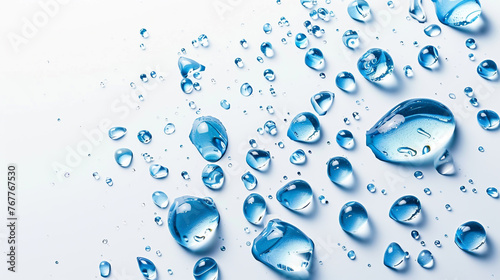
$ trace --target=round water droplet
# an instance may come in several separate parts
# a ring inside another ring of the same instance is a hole
[[[204,34],[202,34],[198,37],[198,41],[200,45],[204,47],[208,47],[209,45],[208,37]]]
[[[274,51],[271,43],[267,42],[263,42],[260,47],[261,52],[265,55],[265,56],[270,58],[274,56]]]
[[[175,125],[172,123],[168,123],[164,128],[164,132],[166,135],[170,135],[174,133],[175,131]]]
[[[272,32],[272,28],[271,24],[267,23],[266,22],[263,26],[263,30],[266,34],[270,34]]]
[[[125,168],[130,166],[131,163],[133,158],[133,154],[131,150],[127,148],[121,148],[117,150],[116,149],[114,157],[118,165]]]
[[[235,63],[238,68],[243,68],[244,66],[243,60],[242,59],[238,57],[238,58],[235,59]]]
[[[207,164],[204,168],[201,175],[204,185],[213,190],[220,189],[224,183],[224,174],[222,169],[219,165],[213,164]]]
[[[419,200],[416,196],[408,195],[402,197],[395,201],[390,210],[389,216],[394,220],[400,222],[406,222],[411,220],[415,218],[421,211],[421,205]]]
[[[266,171],[268,170],[270,165],[271,159],[270,153],[267,151],[262,150],[258,149],[253,149],[249,151],[248,152],[246,156],[246,161],[249,166],[254,169],[261,172]]]
[[[117,140],[123,137],[127,133],[127,129],[123,127],[112,127],[108,132],[108,136],[113,140]]]
[[[497,188],[493,187],[488,187],[490,188],[487,188],[486,192],[490,197],[494,198],[498,198],[499,196],[499,194]]]
[[[419,53],[418,58],[419,63],[422,67],[430,69],[436,68],[438,65],[438,61],[439,55],[437,49],[433,46],[429,45],[424,47],[423,47]]]
[[[309,67],[315,70],[320,70],[324,69],[326,63],[323,54],[320,49],[314,48],[310,48],[307,52],[305,56],[305,64]]]
[[[459,226],[456,232],[455,237],[455,242],[458,247],[463,250],[468,252],[472,252],[476,250],[484,244],[486,240],[486,232],[483,226],[479,223],[475,221],[469,221]]]
[[[420,180],[421,179],[422,179],[424,175],[423,176],[423,172],[419,171],[415,171],[414,173],[414,177]]]
[[[297,142],[310,143],[318,141],[320,138],[320,124],[318,118],[314,114],[307,112],[303,112],[294,117],[291,123],[287,132],[287,136],[292,140]]]
[[[405,74],[406,77],[409,78],[413,77],[414,75],[414,73],[412,67],[409,65],[405,65],[407,66],[404,66],[403,70]]]
[[[290,182],[278,190],[276,194],[276,199],[285,207],[291,210],[301,210],[305,208],[312,202],[313,196],[312,188],[310,186],[306,181],[300,180],[295,180]]]
[[[218,267],[217,262],[213,259],[209,257],[204,257],[197,261],[193,269],[193,275],[196,280],[217,280],[218,278]]]
[[[306,35],[302,33],[298,33],[295,38],[295,45],[300,49],[304,49],[308,46],[309,42],[309,41]]]
[[[376,191],[376,186],[374,184],[370,183],[367,185],[367,190],[371,193],[375,193]]]
[[[274,81],[275,79],[275,75],[273,70],[271,69],[266,69],[263,74],[266,79],[266,80],[270,81]]]
[[[339,216],[339,221],[341,228],[345,231],[349,233],[354,234],[358,232],[367,224],[368,220],[368,215],[366,210],[362,204],[356,201],[352,201],[347,203],[341,208]]]
[[[360,43],[359,38],[359,36],[357,32],[353,30],[347,30],[344,34],[343,33],[342,40],[344,44],[347,48],[354,49],[358,47]]]
[[[243,180],[244,185],[247,190],[253,190],[257,185],[257,179],[254,175],[247,171],[248,172],[244,173],[241,177],[242,182]]]
[[[158,226],[162,226],[163,225],[163,221],[161,217],[160,216],[156,216],[155,218],[155,222]]]
[[[220,101],[220,105],[223,109],[228,110],[230,109],[230,103],[225,99],[224,99]]]
[[[157,164],[152,164],[149,168],[150,174],[153,178],[158,179],[162,179],[167,177],[169,172],[167,168],[161,165]]]
[[[363,22],[369,20],[371,15],[370,8],[369,4],[366,1],[362,0],[355,0],[349,4],[347,10],[350,17],[355,20]]]
[[[277,127],[275,122],[271,120],[268,120],[264,125],[264,129],[266,132],[267,133],[273,136],[277,134],[278,132]]]
[[[476,49],[477,48],[476,41],[472,38],[468,38],[465,43],[466,47],[472,50]]]
[[[244,49],[248,48],[248,44],[246,40],[245,39],[241,39],[240,41],[240,45],[244,48],[246,48]]]
[[[384,255],[384,265],[391,268],[395,268],[400,265],[404,261],[406,254],[405,252],[398,243],[394,242],[392,242],[387,248]]]
[[[102,261],[99,265],[99,267],[100,275],[105,278],[110,276],[111,271],[111,267],[110,263],[106,261]]]
[[[304,164],[306,161],[306,153],[301,149],[299,149],[297,150],[291,154],[290,158],[290,162],[293,164],[298,165]]]
[[[143,38],[147,38],[149,37],[149,33],[148,33],[147,29],[143,28],[141,29],[140,30],[140,34]]]
[[[366,79],[373,82],[377,82],[382,80],[388,75],[392,74],[394,67],[394,63],[390,55],[386,51],[377,48],[373,48],[364,53],[357,63],[358,70]]]
[[[146,130],[143,130],[139,131],[137,136],[139,141],[142,143],[147,144],[151,142],[152,136],[150,132]]]
[[[320,195],[318,198],[318,200],[319,200],[321,204],[327,204],[329,203],[325,196],[324,195]]]
[[[183,78],[181,81],[180,85],[183,92],[187,94],[190,94],[193,90],[194,89],[192,80],[188,78]]]
[[[352,167],[350,163],[346,158],[342,157],[333,157],[328,161],[327,166],[327,173],[330,180],[334,183],[342,185],[345,182],[349,180],[352,176],[353,170],[352,172]]]
[[[169,203],[168,197],[164,192],[160,191],[157,191],[152,194],[152,198],[155,205],[160,208],[165,209],[166,209]]]
[[[336,77],[335,81],[338,88],[346,92],[352,92],[356,89],[356,84],[355,79],[352,73],[343,71],[345,72],[340,72]]]
[[[248,222],[256,225],[261,224],[263,220],[266,213],[266,203],[263,197],[256,193],[251,193],[245,200],[243,206],[243,211],[244,215]]]
[[[432,253],[428,250],[422,250],[419,254],[417,258],[417,261],[420,266],[428,269],[433,267],[434,263],[434,259]]]
[[[468,87],[464,88],[464,94],[468,97],[473,97],[474,93],[474,91],[471,87]]]
[[[316,94],[311,97],[311,103],[315,111],[321,116],[321,115],[325,115],[332,105],[333,103],[334,97],[334,93],[327,91],[323,91]]]
[[[351,149],[353,148],[355,143],[354,140],[353,134],[348,130],[342,130],[340,131],[339,131],[336,137],[336,142],[337,140],[338,145],[345,149]]]
[[[484,60],[478,65],[477,69],[477,73],[482,77],[489,80],[493,80],[497,78],[498,74],[497,76],[498,71],[497,64],[492,60]]]
[[[500,123],[500,118],[498,114],[494,111],[490,110],[482,110],[477,113],[477,120],[479,124],[483,129],[488,130],[492,130],[498,128]]]
[[[354,251],[352,250],[350,250],[347,254],[347,257],[348,255],[349,259],[354,260],[356,257],[356,255]]]
[[[429,188],[425,188],[424,191],[425,194],[427,195],[431,195],[431,190]]]
[[[424,33],[428,36],[431,37],[435,37],[441,34],[441,29],[438,25],[434,24],[432,24],[428,26],[424,29]]]

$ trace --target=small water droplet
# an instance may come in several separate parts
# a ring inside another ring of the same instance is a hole
[[[437,49],[433,46],[429,45],[424,47],[423,47],[419,53],[418,58],[419,63],[422,67],[430,69],[436,68],[438,65],[438,61],[439,55]]]
[[[366,1],[362,0],[355,0],[349,4],[347,10],[350,17],[355,20],[359,21],[364,22],[370,19],[371,14],[369,5]]]
[[[492,80],[496,79],[498,75],[497,76],[498,71],[497,64],[492,60],[483,60],[478,66],[477,69],[477,73],[482,77],[488,80]]]
[[[344,44],[347,48],[354,49],[358,47],[360,45],[359,36],[357,32],[353,30],[346,30],[342,37],[342,40]]]

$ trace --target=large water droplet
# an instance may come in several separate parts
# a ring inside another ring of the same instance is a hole
[[[175,199],[171,206],[168,218],[168,222],[170,233],[179,244],[190,250],[197,250],[203,248],[213,236],[219,224],[220,216],[215,204],[212,199],[208,197],[204,198],[199,198],[191,196],[183,196]]]
[[[418,57],[418,61],[421,66],[425,68],[432,69],[438,66],[438,61],[439,55],[437,49],[433,46],[429,45],[424,47],[423,47],[419,53]]]
[[[316,70],[320,70],[324,69],[326,63],[323,54],[320,49],[314,48],[310,48],[307,52],[305,56],[305,64],[309,67]]]
[[[465,223],[458,227],[455,236],[455,242],[458,247],[463,250],[468,252],[472,252],[476,250],[484,244],[486,240],[486,232],[483,226],[479,223],[475,221],[470,221]]]
[[[319,140],[320,136],[320,124],[318,118],[313,114],[308,112],[304,112],[298,114],[291,122],[288,130],[287,135],[290,139],[294,141],[307,143],[310,142],[315,142]]]
[[[488,130],[492,130],[498,128],[500,123],[500,118],[498,114],[494,111],[490,110],[482,110],[477,113],[477,120],[479,124],[483,129]]]
[[[117,150],[116,150],[114,155],[115,159],[119,166],[126,168],[126,167],[130,166],[131,163],[133,158],[133,154],[131,150],[127,148],[121,148]]]
[[[350,17],[355,20],[363,22],[369,20],[371,15],[370,8],[369,4],[366,1],[362,0],[355,0],[349,4],[347,10]]]
[[[271,159],[270,153],[267,151],[262,150],[258,149],[251,149],[253,150],[249,150],[246,156],[246,161],[249,166],[254,169],[261,172],[266,171],[268,170],[270,165]]]
[[[205,70],[205,66],[204,66],[193,60],[185,57],[180,56],[178,61],[178,65],[181,75],[185,78],[186,78],[190,75],[201,72]]]
[[[407,195],[400,198],[394,202],[390,209],[389,216],[394,220],[400,222],[406,222],[411,220],[415,218],[421,211],[421,206],[420,202],[418,198],[412,195]]]
[[[137,257],[137,260],[139,268],[143,275],[145,279],[150,280],[155,280],[157,277],[157,272],[156,267],[153,262],[146,258],[142,257]]]
[[[442,175],[451,175],[455,174],[455,167],[453,158],[447,149],[442,154],[434,159],[434,166],[437,172]]]
[[[106,261],[102,261],[99,265],[100,276],[101,275],[103,277],[107,277],[109,276],[111,271],[111,267],[110,263]]]
[[[228,138],[226,130],[222,123],[217,118],[210,116],[206,116],[195,119],[189,137],[204,159],[211,162],[216,162],[223,156],[226,151],[228,143]]]
[[[371,148],[376,157],[381,160],[391,162],[406,162],[432,159],[446,148],[453,136],[455,128],[455,121],[452,112],[444,105],[436,101],[428,99],[412,99],[403,102],[394,107],[375,124],[366,134],[366,145]],[[432,137],[427,137],[418,131],[424,131]]]
[[[391,268],[395,268],[403,262],[405,258],[406,253],[405,252],[398,243],[394,242],[392,242],[387,248],[384,255],[384,265]]]
[[[204,185],[211,189],[212,189],[216,190],[221,188],[224,182],[224,174],[222,169],[219,165],[213,164],[207,164],[204,168],[201,175]]]
[[[240,88],[240,92],[243,96],[247,97],[251,95],[253,93],[253,89],[251,85],[248,83],[244,83]]]
[[[426,21],[426,15],[424,10],[422,6],[422,0],[410,0],[409,12],[410,16],[419,22],[422,23]]]
[[[309,42],[309,41],[306,35],[302,33],[298,33],[295,38],[295,45],[300,49],[304,49],[308,46]]]
[[[353,134],[348,130],[342,130],[340,131],[339,131],[336,137],[336,141],[340,147],[347,149],[351,149],[353,148],[355,143]]]
[[[346,92],[352,92],[355,90],[356,86],[355,79],[352,73],[343,71],[345,72],[340,72],[336,77],[335,83],[336,82],[337,87]]]
[[[296,227],[278,219],[274,219],[269,222],[264,230],[253,240],[252,253],[255,259],[276,270],[287,273],[294,272],[294,273],[305,272],[308,270],[311,263],[314,251],[314,244],[312,240]]]
[[[123,137],[127,133],[127,129],[123,127],[112,127],[108,132],[109,137],[113,140],[117,140]]]
[[[168,168],[165,167],[159,164],[151,164],[149,168],[150,174],[153,178],[158,179],[162,179],[167,177],[169,172]]]
[[[266,203],[263,197],[256,193],[251,193],[245,200],[243,206],[243,211],[244,215],[248,222],[256,225],[262,223],[263,220],[266,213]]]
[[[199,259],[196,263],[193,269],[193,275],[196,280],[217,280],[218,278],[218,266],[217,262],[213,259],[209,257],[206,257]]]
[[[353,30],[348,30],[343,34],[342,39],[342,40],[345,46],[351,49],[354,49],[358,47],[360,43],[359,40],[359,36],[357,32]]]
[[[329,91],[323,91],[316,94],[311,97],[311,102],[314,109],[318,114],[319,115],[325,115],[332,105],[333,103],[334,98],[335,94]]]
[[[263,42],[260,47],[261,52],[265,55],[265,56],[270,58],[274,56],[274,51],[271,43],[269,42]]]
[[[489,80],[493,80],[497,78],[498,72],[498,68],[496,63],[492,60],[484,60],[478,65],[477,69],[477,73],[482,77]]]
[[[252,190],[256,187],[258,182],[256,177],[248,171],[241,176],[241,180],[243,181],[245,188],[247,188],[247,190]]]
[[[357,63],[358,70],[366,79],[373,82],[377,82],[382,80],[388,75],[392,74],[394,67],[394,63],[390,55],[386,51],[377,48],[373,48],[364,53]]]
[[[357,233],[361,229],[367,224],[368,220],[368,215],[366,210],[362,204],[356,201],[352,201],[347,203],[341,208],[339,216],[339,222],[342,229],[347,232],[353,234]]]
[[[451,26],[464,26],[469,24],[475,21],[481,14],[481,8],[479,0],[465,0],[461,1],[439,0],[433,0],[435,5],[436,11],[437,16],[441,23]]]
[[[312,202],[313,196],[312,188],[310,186],[306,181],[300,180],[295,180],[290,182],[278,190],[276,194],[276,199],[285,207],[291,210],[301,210],[308,206]]]
[[[340,157],[334,157],[329,160],[327,164],[327,173],[330,180],[335,183],[342,185],[352,177],[352,165],[346,158],[338,156]]]
[[[160,208],[165,209],[166,209],[169,203],[169,200],[167,195],[162,191],[156,191],[152,194],[152,198],[155,205]]]
[[[434,259],[432,253],[428,250],[422,250],[419,254],[417,258],[417,261],[420,266],[428,269],[433,267],[434,263]]]

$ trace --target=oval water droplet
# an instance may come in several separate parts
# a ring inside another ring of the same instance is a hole
[[[387,75],[391,75],[393,71],[394,67],[394,63],[390,55],[386,51],[377,48],[373,48],[364,53],[357,63],[358,70],[366,79],[373,82],[377,82],[383,80]]]
[[[384,265],[391,268],[395,268],[401,264],[404,261],[406,254],[405,252],[398,243],[394,242],[392,242],[387,248],[384,255]]]
[[[356,89],[356,84],[355,79],[352,73],[343,71],[345,72],[340,72],[336,77],[336,78],[335,82],[337,87],[346,92],[352,92]]]
[[[193,269],[193,275],[196,280],[217,280],[218,278],[218,266],[217,262],[213,259],[209,257],[206,257],[199,259],[196,263]]]
[[[142,143],[146,144],[150,143],[152,138],[152,134],[148,131],[146,130],[142,130],[140,131],[139,131],[137,136],[139,141]]]
[[[463,250],[467,252],[472,252],[478,249],[485,243],[486,239],[486,232],[483,226],[479,223],[475,221],[470,221],[463,224],[457,228],[455,236],[455,242],[458,247]]]
[[[277,134],[278,132],[277,127],[275,122],[271,120],[268,120],[264,125],[264,129],[266,132],[267,133],[273,136]]]
[[[263,30],[266,34],[270,34],[272,32],[272,28],[271,24],[267,23],[266,22],[263,26]]]
[[[336,142],[337,140],[338,145],[345,149],[351,149],[353,148],[355,143],[353,134],[348,130],[343,130],[339,131],[336,137]]]
[[[285,207],[289,209],[294,211],[301,210],[305,208],[312,202],[313,196],[312,188],[310,186],[306,181],[300,180],[295,180],[290,182],[278,190],[276,194],[276,199]]]
[[[162,179],[167,177],[169,172],[168,168],[165,167],[159,164],[151,164],[149,168],[150,174],[153,178],[158,179]]]
[[[437,49],[433,46],[429,45],[424,47],[423,47],[419,53],[418,57],[418,61],[421,66],[425,68],[432,69],[437,67],[438,63],[439,55]]]
[[[292,140],[298,142],[310,143],[318,141],[320,138],[320,124],[318,118],[313,114],[308,112],[304,112],[298,114],[292,121],[287,132],[287,136]]]
[[[306,35],[302,33],[298,33],[295,38],[295,45],[300,49],[304,49],[309,45],[309,41]]]
[[[326,63],[323,54],[320,49],[314,48],[310,48],[307,52],[305,56],[305,64],[309,67],[315,70],[320,70],[324,69]]]
[[[434,259],[432,253],[428,250],[422,250],[419,254],[417,258],[417,261],[420,266],[428,269],[433,267],[434,265]]]
[[[247,97],[251,95],[253,93],[253,89],[251,85],[248,83],[244,83],[240,88],[240,92],[243,96]]]
[[[406,222],[411,220],[415,218],[421,211],[421,206],[420,202],[418,198],[412,195],[407,195],[400,198],[394,202],[390,209],[389,216],[394,220],[400,222]]]
[[[355,201],[352,201],[347,203],[341,208],[339,216],[339,222],[342,229],[348,233],[355,234],[361,230],[367,224],[368,220],[368,215],[366,210],[364,206],[360,203]]]
[[[497,78],[498,74],[498,68],[496,63],[492,60],[484,60],[478,65],[477,69],[477,73],[482,77],[489,80],[493,80]]]
[[[424,33],[428,36],[431,37],[435,37],[441,34],[441,29],[438,25],[434,24],[432,24],[428,26],[424,29]]]
[[[241,176],[241,180],[243,181],[244,185],[247,190],[252,190],[256,187],[258,182],[256,177],[251,173],[248,171]]]
[[[204,185],[209,188],[215,190],[220,189],[224,183],[224,174],[222,169],[219,165],[213,164],[207,164],[204,168],[201,175]]]
[[[343,34],[342,39],[343,43],[347,48],[354,49],[358,47],[360,43],[359,38],[359,36],[357,32],[353,30],[348,30]]]
[[[363,22],[369,20],[371,15],[370,8],[369,4],[366,1],[362,0],[355,0],[349,4],[347,10],[350,17],[355,20]]]
[[[133,158],[133,154],[131,150],[127,148],[121,148],[117,150],[116,149],[114,157],[118,165],[125,168],[130,166],[131,163]]]
[[[109,276],[111,271],[111,266],[109,262],[107,261],[102,261],[99,265],[99,266],[100,275],[105,278]]]
[[[183,78],[180,83],[181,88],[184,93],[186,94],[190,94],[193,90],[194,89],[192,80],[188,78]]]
[[[411,232],[411,236],[416,240],[418,240],[420,237],[420,235],[418,231],[416,230],[412,230]]]
[[[243,211],[244,215],[248,222],[256,225],[261,224],[263,220],[266,213],[266,203],[263,197],[256,193],[251,193],[245,200],[243,206]]]
[[[268,170],[270,165],[271,159],[270,153],[267,151],[262,150],[258,149],[251,149],[253,150],[249,150],[246,156],[246,161],[249,166],[255,170],[263,172]]]
[[[270,81],[274,81],[275,79],[275,74],[273,70],[271,69],[266,69],[263,74],[266,79],[266,80]]]
[[[198,150],[204,159],[211,162],[215,162],[222,158],[222,157],[226,151],[228,143],[228,138],[226,130],[222,123],[217,118],[210,116],[205,116],[196,119],[193,124],[189,137],[192,143]]]
[[[499,196],[499,194],[497,188],[493,187],[488,187],[490,188],[487,188],[486,192],[490,197],[494,198],[498,198]]]
[[[323,91],[316,94],[311,97],[311,103],[314,109],[318,114],[319,115],[325,115],[332,105],[333,103],[334,98],[335,94],[329,91]]]
[[[327,164],[327,173],[330,180],[334,183],[342,185],[352,177],[352,165],[346,158],[338,156],[340,157],[334,157],[329,160]]]
[[[113,140],[117,140],[123,137],[127,133],[127,129],[123,127],[112,127],[108,132],[108,136]]]
[[[149,280],[153,280],[157,279],[157,271],[156,267],[153,262],[146,258],[142,257],[137,257],[137,260],[139,268],[141,272],[145,279]]]
[[[267,57],[270,58],[274,56],[274,51],[271,43],[269,42],[263,42],[260,47],[261,52]]]
[[[152,194],[152,198],[155,205],[160,208],[165,209],[166,209],[169,203],[169,200],[167,195],[162,191],[156,191]]]
[[[405,74],[406,77],[409,78],[413,77],[414,75],[414,73],[412,67],[409,65],[405,65],[407,66],[404,66],[403,70]]]
[[[291,163],[296,165],[300,165],[305,163],[307,158],[306,159],[306,154],[302,149],[298,149],[292,153],[290,157],[290,161]]]
[[[166,135],[170,135],[174,133],[175,131],[175,125],[173,123],[170,123],[166,124],[164,128],[164,132]]]

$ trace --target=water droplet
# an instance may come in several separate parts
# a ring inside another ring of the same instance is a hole
[[[272,32],[272,28],[271,24],[267,23],[266,22],[263,26],[263,30],[266,34],[270,34]]]
[[[193,83],[191,79],[187,78],[183,78],[180,83],[181,88],[184,93],[186,94],[190,94],[193,90]]]
[[[169,275],[173,275],[173,270],[172,269],[168,269],[167,271]]]
[[[202,34],[197,38],[199,39],[197,39],[200,45],[204,47],[208,47],[209,45],[208,37],[204,34]]]
[[[362,0],[355,0],[349,4],[347,10],[350,17],[355,20],[363,22],[369,20],[371,15],[370,8],[369,4],[366,1]]]
[[[388,75],[392,74],[394,68],[394,64],[392,59],[390,55],[385,51],[377,48],[373,48],[364,53],[362,57],[358,60],[357,65],[359,72],[368,80],[373,82],[377,82],[382,80]]]
[[[345,231],[349,233],[354,234],[360,231],[367,224],[368,220],[368,215],[366,210],[362,204],[356,201],[352,201],[347,203],[341,208],[339,216],[339,221],[341,228]]]
[[[290,159],[289,159],[292,164],[299,165],[304,164],[306,161],[306,156],[305,152],[301,149],[299,149],[297,150],[291,154]]]
[[[438,65],[438,61],[439,55],[437,49],[433,46],[429,45],[422,48],[418,56],[418,60],[420,65],[425,68],[431,69],[437,67]]]
[[[312,260],[314,249],[314,244],[312,240],[296,227],[290,224],[277,219],[272,219],[267,225],[261,233],[253,240],[252,253],[255,259],[278,271],[286,273],[294,272],[295,273],[308,270]]]
[[[274,81],[275,77],[274,71],[271,69],[266,69],[263,74],[265,78],[269,81]]]
[[[424,29],[424,33],[428,36],[431,37],[435,37],[441,34],[441,29],[438,25],[434,24],[432,24],[428,26]]]
[[[190,176],[188,172],[186,171],[182,171],[181,173],[181,177],[185,180],[190,180]]]
[[[209,257],[206,257],[199,259],[194,266],[193,271],[193,275],[196,280],[217,280],[218,278],[218,266],[217,262],[213,259]]]
[[[388,0],[387,5],[389,8],[394,8],[394,4],[393,1],[389,1]]]
[[[137,257],[137,260],[139,268],[141,272],[145,279],[150,280],[155,280],[157,277],[157,271],[156,267],[153,262],[146,258],[142,257]]]
[[[168,222],[170,233],[179,244],[190,250],[197,250],[203,248],[213,236],[219,224],[220,216],[215,204],[212,199],[208,197],[204,198],[199,198],[191,196],[183,196],[175,199],[169,211]]]
[[[375,193],[376,191],[376,186],[374,184],[370,183],[367,185],[367,190],[371,193]]]
[[[412,195],[408,195],[402,197],[395,201],[390,210],[389,216],[394,220],[400,222],[406,222],[411,220],[415,218],[421,211],[421,206],[420,202],[418,198]]]
[[[336,137],[336,142],[337,140],[338,145],[345,149],[351,149],[353,148],[355,143],[354,140],[353,134],[348,130],[342,130],[340,131],[339,131]]]
[[[139,141],[142,143],[147,144],[151,142],[152,136],[150,132],[146,130],[143,130],[139,131],[137,136]]]
[[[432,159],[438,153],[444,150],[451,140],[453,136],[455,128],[455,121],[452,112],[444,105],[436,101],[429,99],[412,99],[403,102],[394,107],[373,126],[366,134],[366,145],[371,148],[376,157],[381,160],[391,162],[406,162]],[[419,133],[418,127],[434,137],[429,138]],[[425,146],[429,146],[427,153],[420,154],[416,151],[422,151]]]
[[[497,65],[493,60],[484,60],[478,65],[477,69],[477,73],[482,77],[486,79],[491,80],[496,79],[497,77],[498,70]]]
[[[354,251],[352,250],[350,250],[347,254],[347,257],[348,255],[349,259],[354,260],[356,257],[356,255]]]
[[[295,38],[295,45],[300,49],[304,49],[308,46],[309,42],[309,41],[306,35],[302,33],[298,33]]]
[[[148,33],[147,29],[143,28],[140,30],[140,34],[143,38],[147,38],[149,37],[149,33]]]
[[[204,66],[193,60],[185,57],[181,56],[178,61],[178,66],[182,77],[186,78],[190,75],[194,75],[192,76],[196,78],[195,75],[201,75],[200,71],[201,72],[205,70],[205,66]]]
[[[274,109],[272,105],[268,105],[266,108],[267,112],[270,114],[274,114],[275,110],[274,112]]]
[[[465,223],[458,227],[455,236],[455,242],[458,247],[463,250],[468,252],[472,252],[476,250],[484,244],[486,240],[486,233],[484,227],[479,223],[475,221],[470,221]]]
[[[335,83],[336,82],[337,87],[346,92],[352,92],[355,90],[356,86],[355,79],[352,73],[343,71],[345,72],[340,72],[336,77]]]
[[[111,267],[110,263],[106,261],[102,261],[101,263],[100,261],[99,267],[100,275],[103,277],[107,277],[109,276],[111,271]]]
[[[168,197],[164,192],[160,191],[156,191],[152,194],[152,198],[155,205],[160,208],[165,209],[166,209],[169,203]]]
[[[447,211],[452,211],[452,207],[448,204],[447,205],[446,203],[445,208]]]
[[[217,118],[210,116],[205,116],[196,119],[193,124],[189,137],[191,141],[205,160],[212,162],[216,162],[223,156],[226,151],[228,143],[228,139],[226,130],[222,123]]]
[[[403,70],[405,74],[406,77],[409,78],[413,77],[414,75],[414,73],[412,67],[409,65],[405,65],[407,66],[404,66]]]
[[[405,252],[398,243],[394,242],[392,242],[387,248],[384,255],[384,265],[391,268],[395,268],[403,262],[405,258],[406,254]]]
[[[175,125],[172,123],[168,123],[164,128],[164,132],[166,135],[170,135],[174,133],[175,131]]]
[[[245,39],[241,39],[240,41],[240,45],[244,48],[246,48],[244,49],[248,48],[248,44],[246,40]]]
[[[469,101],[470,104],[475,107],[478,107],[479,105],[477,98],[471,98]]]
[[[493,187],[488,187],[490,188],[487,188],[486,192],[490,197],[494,198],[498,198],[499,196],[499,194],[497,188]]]
[[[158,164],[151,164],[149,168],[150,174],[153,178],[158,179],[162,179],[167,177],[169,172],[168,168]]]
[[[117,140],[123,137],[127,133],[127,129],[123,127],[112,127],[108,132],[109,137],[113,140]]]
[[[468,87],[464,88],[464,94],[468,97],[473,97],[474,93],[474,91],[471,87]]]
[[[155,222],[158,226],[162,226],[163,225],[163,221],[161,217],[160,216],[156,216],[154,220],[155,220]]]
[[[312,189],[308,183],[302,180],[295,180],[290,182],[278,190],[276,194],[276,199],[285,207],[291,210],[301,210],[305,208],[312,202],[313,196]]]
[[[257,178],[252,174],[248,171],[242,175],[241,178],[247,190],[253,190],[257,185]]]
[[[479,146],[478,149],[478,151],[483,152],[484,152],[484,148],[481,146]]]
[[[307,52],[305,56],[305,64],[309,67],[315,70],[320,70],[324,69],[326,63],[323,54],[320,49],[314,48],[310,48]]]
[[[410,16],[419,22],[422,23],[426,21],[426,15],[424,10],[422,6],[422,0],[410,0],[409,12]]]
[[[264,130],[269,134],[273,136],[277,134],[278,133],[276,123],[274,121],[270,120],[268,120],[264,125]]]
[[[274,56],[274,51],[271,43],[269,42],[263,42],[260,47],[261,52],[267,57],[270,58]]]
[[[420,237],[419,232],[415,230],[412,230],[411,232],[411,236],[416,240],[418,240]]]
[[[346,158],[342,157],[338,156],[340,157],[334,157],[329,160],[327,164],[327,173],[330,180],[334,183],[342,185],[345,182],[349,180],[352,176],[353,170],[352,172],[352,167],[350,163]]]
[[[466,192],[467,191],[465,186],[460,186],[460,189],[462,192]]]
[[[255,170],[263,172],[268,170],[270,165],[271,159],[270,153],[267,151],[262,150],[258,149],[251,149],[253,150],[249,150],[246,156],[246,161],[249,166]]]
[[[442,175],[451,175],[455,174],[456,169],[455,168],[453,157],[451,155],[448,151],[449,150],[445,150],[442,154],[434,159],[434,166],[437,172]]]
[[[434,259],[432,253],[428,250],[422,250],[419,254],[417,258],[417,261],[420,266],[428,269],[433,267],[434,263]]]
[[[423,172],[419,171],[415,171],[414,173],[414,177],[420,180],[421,179],[424,177]]]
[[[316,94],[311,97],[311,103],[314,109],[317,113],[319,115],[325,115],[332,105],[333,103],[334,97],[334,93],[327,91],[323,91]]]
[[[100,178],[99,174],[97,173],[99,172],[95,172],[91,175],[93,176],[95,180],[99,180]]]
[[[451,2],[446,0],[433,0],[436,10],[436,14],[440,22],[446,25],[453,26],[464,26],[469,24],[473,22],[480,16],[481,12],[481,7],[478,0],[474,0],[456,1]]]
[[[465,43],[467,48],[471,49],[472,50],[476,49],[477,48],[476,41],[472,38],[468,38]]]
[[[213,164],[207,164],[204,168],[201,175],[203,183],[209,188],[214,190],[219,189],[221,188],[224,183],[224,174],[222,169],[219,165]]]
[[[243,211],[244,215],[248,222],[256,225],[261,224],[263,220],[266,213],[266,203],[263,197],[257,193],[253,193],[248,196],[244,202],[243,207]]]
[[[108,186],[113,186],[113,182],[111,178],[107,177],[105,181]]]
[[[317,5],[317,0],[301,0],[301,2],[302,6],[303,6],[308,9],[310,9]]]
[[[431,191],[429,188],[425,188],[424,191],[425,194],[427,195],[431,195],[432,192]]]
[[[145,251],[147,252],[150,252],[151,248],[149,245],[145,247]]]
[[[354,49],[358,47],[360,43],[359,38],[359,36],[357,32],[353,30],[347,30],[344,34],[343,33],[342,40],[344,44],[347,48]]]
[[[290,124],[287,135],[293,141],[306,143],[315,142],[319,140],[320,136],[320,124],[318,118],[314,114],[307,112],[303,112],[294,117],[294,118]]]
[[[251,140],[250,138],[249,143],[252,148],[256,148],[258,146],[256,140],[252,139]]]
[[[318,198],[318,199],[322,205],[323,203],[324,205],[329,203],[325,196],[324,195],[320,195]]]
[[[242,59],[238,57],[238,58],[235,59],[235,63],[237,67],[242,68],[244,67],[244,64]]]
[[[131,150],[127,148],[121,148],[117,150],[116,149],[114,157],[118,165],[125,168],[130,166],[131,163],[133,158],[133,154]]]

